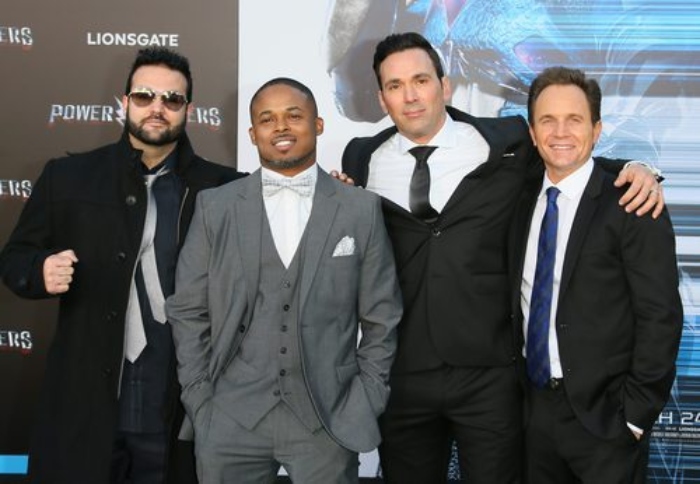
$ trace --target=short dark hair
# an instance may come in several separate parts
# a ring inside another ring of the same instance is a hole
[[[188,59],[182,55],[169,49],[162,47],[149,47],[139,50],[131,68],[126,85],[125,94],[127,95],[131,92],[133,75],[137,69],[144,66],[161,65],[173,70],[180,72],[185,78],[187,82],[187,90],[186,94],[188,102],[192,101],[193,82]]]
[[[531,125],[534,121],[534,105],[544,89],[553,85],[573,85],[578,87],[584,92],[590,109],[592,121],[594,124],[601,120],[601,107],[602,95],[600,87],[597,81],[593,79],[587,78],[584,72],[580,70],[559,66],[544,69],[533,81],[530,88],[528,98],[528,120]]]
[[[257,90],[252,97],[249,106],[249,114],[252,120],[253,112],[253,105],[263,90],[276,85],[285,85],[293,88],[299,91],[307,97],[312,103],[315,116],[318,116],[318,107],[314,96],[311,90],[305,85],[297,80],[285,77],[277,77],[266,82],[259,88]]]
[[[439,55],[427,39],[418,33],[413,32],[391,34],[378,43],[375,50],[373,62],[373,68],[380,90],[382,89],[382,83],[380,73],[380,67],[384,60],[392,54],[411,49],[420,49],[426,52],[430,58],[435,69],[438,78],[442,79],[445,75]]]

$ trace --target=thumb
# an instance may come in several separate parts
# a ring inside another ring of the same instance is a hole
[[[72,249],[67,249],[55,255],[68,258],[73,263],[79,262],[78,261],[78,259],[75,253]]]

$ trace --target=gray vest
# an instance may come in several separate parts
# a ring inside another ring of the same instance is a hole
[[[302,237],[297,251],[289,268],[285,269],[274,244],[266,216],[262,230],[259,286],[252,321],[238,352],[217,383],[217,390],[222,410],[248,429],[252,429],[273,407],[281,402],[287,405],[305,426],[312,432],[322,427],[317,416],[303,377],[301,359],[301,341],[299,331],[299,285],[301,261],[306,235]]]

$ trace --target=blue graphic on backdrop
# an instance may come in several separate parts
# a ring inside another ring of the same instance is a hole
[[[665,171],[664,191],[675,227],[685,315],[685,325],[678,362],[678,374],[671,398],[652,432],[649,475],[650,483],[700,483],[700,284],[700,208],[697,197],[700,187],[700,139],[696,133],[700,120],[700,1],[598,0],[386,0],[379,2],[334,0],[328,35],[328,70],[336,85],[336,106],[343,116],[355,121],[377,122],[385,118],[377,101],[377,82],[371,67],[375,44],[391,32],[419,31],[438,49],[455,91],[452,104],[473,114],[491,116],[520,114],[526,117],[527,88],[539,71],[552,64],[580,68],[598,80],[604,93],[602,110],[604,129],[595,154],[645,160],[656,164]],[[450,466],[450,479],[458,479],[457,466]]]

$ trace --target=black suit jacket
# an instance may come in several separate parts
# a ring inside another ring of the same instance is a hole
[[[679,295],[674,233],[667,210],[658,220],[626,213],[617,203],[624,190],[613,187],[613,178],[596,165],[582,196],[572,227],[563,265],[555,324],[567,396],[577,417],[590,432],[602,438],[613,438],[626,428],[626,421],[648,432],[665,404],[675,375],[675,363],[682,327],[682,306]],[[544,176],[539,168],[525,188],[515,216],[511,241],[511,251],[514,262],[514,288],[512,302],[515,314],[515,333],[521,349],[523,342],[523,317],[520,308],[520,286],[530,221]]]
[[[75,266],[74,280],[69,291],[61,296],[56,332],[48,354],[38,420],[30,457],[30,476],[33,482],[60,484],[99,484],[108,482],[114,435],[118,412],[117,398],[123,354],[124,324],[132,276],[141,240],[147,205],[146,192],[138,166],[142,154],[132,148],[125,135],[119,142],[91,151],[49,161],[38,179],[7,244],[0,254],[0,275],[9,288],[22,298],[49,298],[44,286],[43,265],[47,256],[68,249],[74,249],[79,260]],[[179,242],[183,242],[193,211],[196,195],[200,190],[220,185],[241,176],[231,168],[211,163],[195,155],[188,140],[185,136],[177,145],[178,159],[175,172],[181,178],[184,190],[180,211]],[[174,443],[183,415],[173,360],[167,401],[163,413]]]
[[[438,367],[444,363],[456,366],[507,366],[515,360],[515,351],[512,337],[506,252],[508,226],[529,165],[537,162],[526,124],[521,117],[497,118],[477,118],[449,107],[447,112],[455,120],[473,125],[485,139],[490,149],[488,160],[470,173],[462,180],[434,224],[426,224],[401,207],[384,198],[383,205],[385,220],[394,249],[404,302],[404,315],[398,330],[399,340],[397,357],[392,369],[393,373],[416,371]],[[396,128],[392,127],[371,138],[355,138],[347,146],[343,156],[343,171],[352,177],[358,185],[365,186],[371,155],[378,147],[396,133]]]

